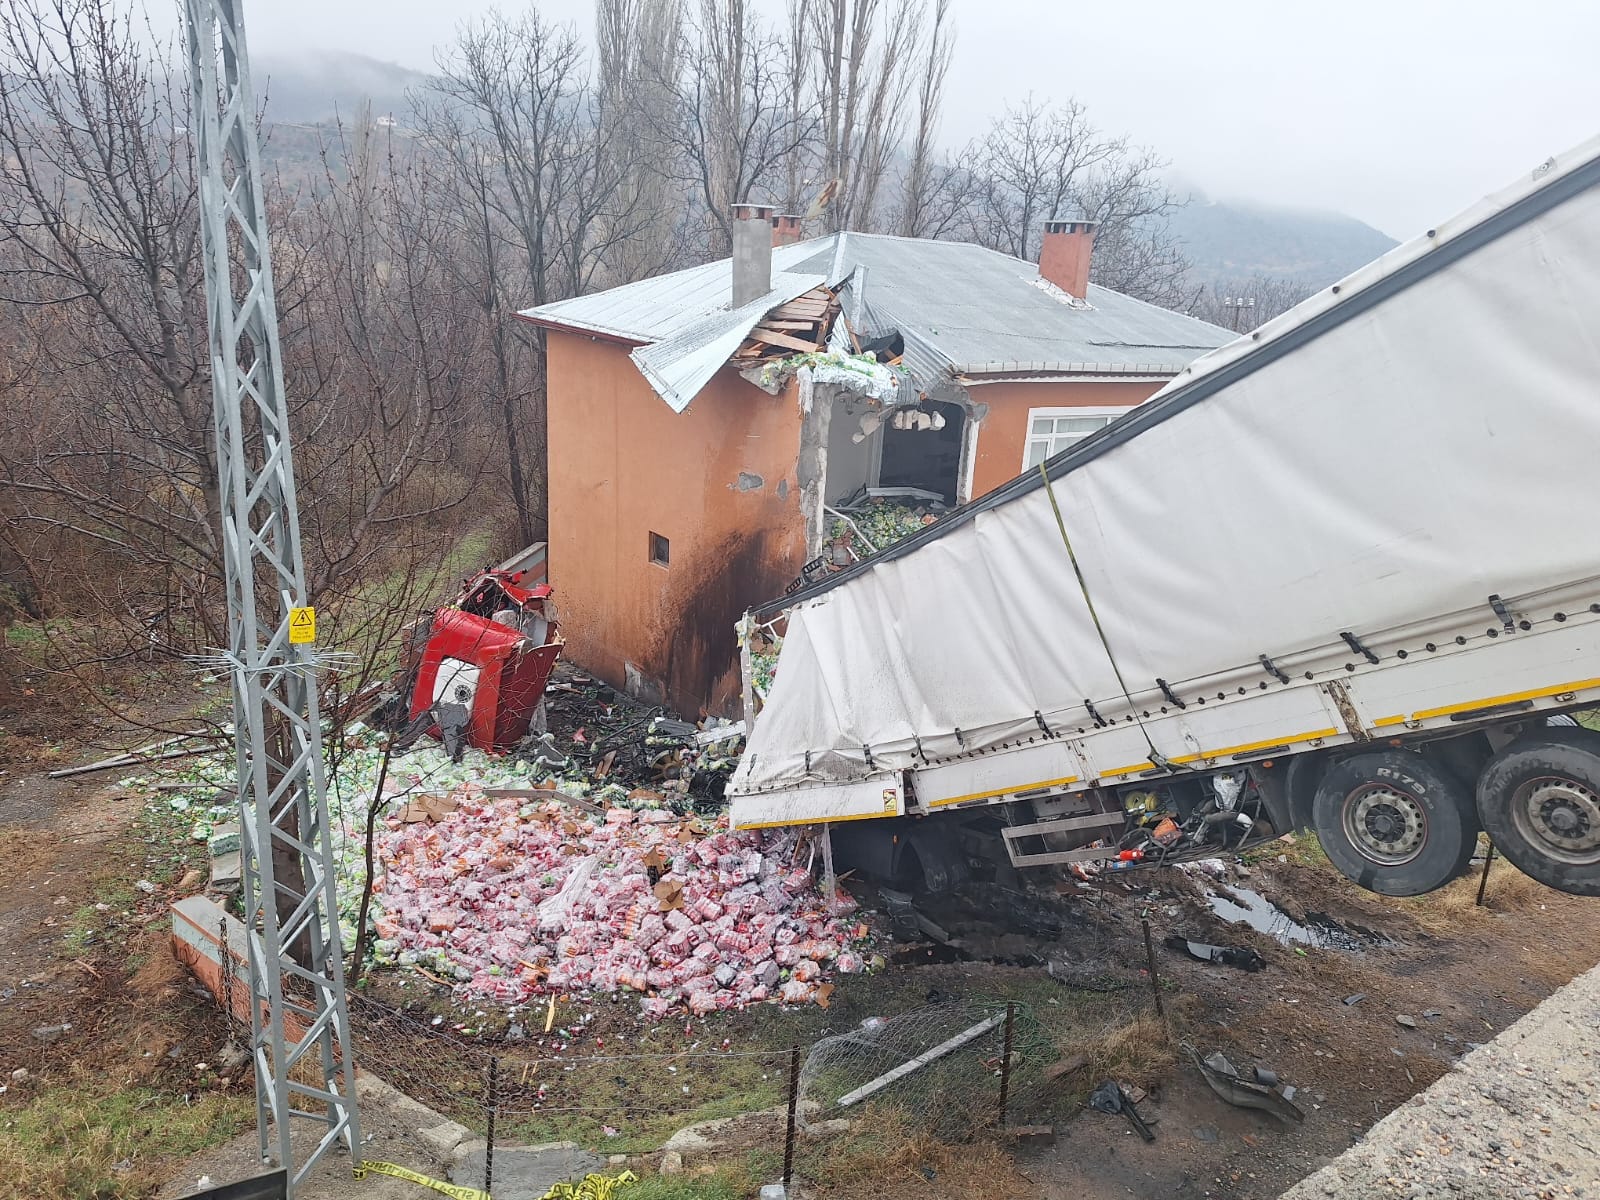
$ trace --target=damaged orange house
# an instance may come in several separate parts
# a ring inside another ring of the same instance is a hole
[[[735,625],[748,608],[781,595],[819,556],[841,507],[866,495],[912,495],[936,509],[978,497],[1141,403],[1195,358],[1234,336],[1219,328],[1088,283],[1094,231],[1089,221],[1048,222],[1038,265],[971,244],[852,233],[786,243],[799,224],[760,205],[735,209],[734,257],[520,313],[548,334],[549,574],[560,604],[568,657],[613,685],[688,715],[737,713],[740,689]]]

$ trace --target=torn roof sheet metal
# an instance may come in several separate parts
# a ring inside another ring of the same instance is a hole
[[[633,351],[630,356],[652,387],[674,411],[681,413],[729,359],[768,311],[824,283],[823,275],[774,273],[772,292],[733,311],[715,311],[667,338]]]
[[[728,306],[732,290],[730,258],[525,310],[517,315],[536,324],[596,333],[604,336],[641,343],[657,343],[681,333],[714,314],[730,318]],[[822,244],[831,249],[833,238],[775,247],[772,258],[775,286],[780,275],[796,269],[796,264],[815,255]],[[828,267],[811,267],[812,274],[825,275]]]

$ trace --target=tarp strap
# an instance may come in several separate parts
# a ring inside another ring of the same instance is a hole
[[[381,1161],[365,1160],[353,1169],[353,1177],[359,1181],[371,1172],[389,1175],[412,1182],[441,1193],[456,1200],[491,1200],[490,1193],[482,1190],[448,1183],[431,1178],[396,1164]]]
[[[1178,770],[1180,766],[1171,762],[1156,748],[1136,710],[1129,690],[1120,671],[1092,599],[1065,525],[1063,515],[1044,463],[1040,463],[1039,469],[1058,527],[1082,595],[1096,632],[1132,715],[1149,748],[1151,763],[1165,770]]]

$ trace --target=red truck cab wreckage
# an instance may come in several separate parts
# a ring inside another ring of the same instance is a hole
[[[409,716],[415,721],[432,711],[437,722],[431,731],[451,742],[449,724],[458,729],[464,709],[465,743],[485,751],[509,751],[523,740],[541,703],[547,681],[562,648],[549,585],[521,586],[526,572],[486,570],[467,580],[457,601],[439,609],[417,631],[426,637],[414,667]]]

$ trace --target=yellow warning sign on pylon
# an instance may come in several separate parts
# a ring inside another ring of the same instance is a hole
[[[310,644],[316,642],[316,615],[314,607],[296,607],[290,609],[289,624],[289,640],[291,644]]]

